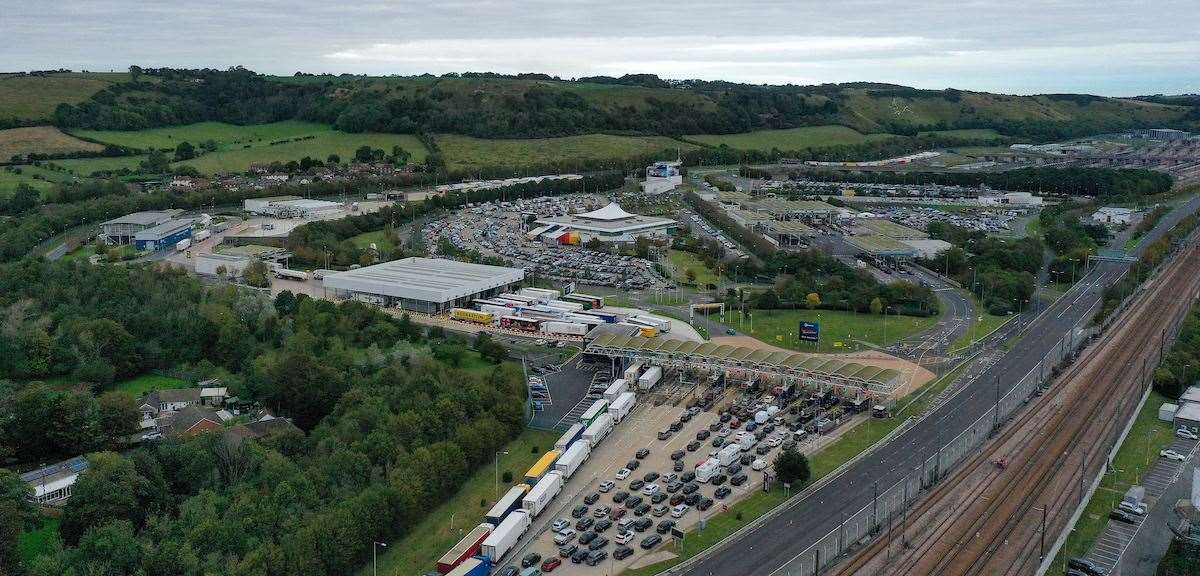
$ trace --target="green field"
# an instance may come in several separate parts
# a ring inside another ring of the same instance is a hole
[[[1108,512],[1114,508],[1128,488],[1138,482],[1143,472],[1158,459],[1158,452],[1171,444],[1174,438],[1174,425],[1157,419],[1158,408],[1170,399],[1152,391],[1095,492],[1088,502],[1084,511],[1068,536],[1054,563],[1061,566],[1068,557],[1082,556],[1088,551],[1108,521]],[[1171,503],[1159,501],[1158,506],[1170,506]]]
[[[26,565],[39,556],[51,553],[56,547],[56,543],[59,539],[58,532],[60,519],[47,517],[43,519],[41,524],[36,528],[22,532],[18,535],[17,548],[17,553],[22,563]]]
[[[993,129],[958,129],[956,130],[948,130],[921,132],[918,134],[923,136],[930,135],[956,139],[969,140],[979,140],[986,139],[999,138],[1002,136]]]
[[[389,543],[386,549],[381,548],[378,560],[380,575],[395,576],[421,574],[433,569],[438,558],[464,535],[482,521],[482,517],[496,500],[496,469],[490,464],[477,470],[455,495],[431,511],[424,520],[409,528],[407,536]],[[551,450],[560,433],[528,429],[504,448],[509,454],[500,456],[500,472],[511,471],[516,480],[547,450]],[[372,575],[372,568],[369,562],[358,574],[365,576]],[[510,487],[502,482],[500,486],[501,494]],[[453,515],[455,525],[451,531],[450,520]],[[486,506],[480,506],[480,500],[486,501]]]
[[[24,127],[0,130],[0,161],[7,161],[14,155],[24,155],[32,153],[43,154],[59,154],[75,152],[98,152],[103,150],[103,146],[95,143],[82,140],[67,134],[51,126],[38,126],[34,127]]]
[[[752,324],[749,318],[741,321],[737,313],[727,315],[725,324],[739,332],[777,346],[802,352],[847,352],[862,348],[864,343],[879,347],[891,345],[899,340],[933,327],[940,320],[938,316],[918,317],[887,315],[876,315],[829,310],[754,310]],[[797,337],[799,321],[815,321],[821,324],[821,334],[819,346],[809,342],[798,342]]]
[[[146,374],[118,383],[113,388],[118,391],[128,392],[136,396],[140,396],[152,391],[164,389],[183,388],[191,386],[192,383],[181,379],[151,374]]]
[[[68,181],[72,179],[71,174],[31,165],[20,165],[0,168],[0,197],[4,197],[20,183],[25,183],[40,191],[44,191],[50,188],[52,183]]]
[[[703,287],[712,284],[717,284],[719,279],[715,272],[706,266],[702,260],[693,253],[673,249],[668,251],[668,256],[673,279],[677,282],[683,284]],[[695,274],[695,282],[689,282],[685,274],[688,270],[692,270]]]
[[[338,154],[343,162],[349,161],[358,147],[366,145],[383,150],[390,154],[392,147],[398,145],[410,153],[413,162],[422,162],[427,154],[425,148],[415,136],[402,134],[381,134],[375,133],[353,134],[328,129],[311,139],[290,142],[271,146],[265,142],[252,145],[248,148],[237,147],[208,153],[194,159],[178,163],[195,167],[202,174],[211,174],[219,172],[243,172],[253,164],[268,164],[274,161],[286,162],[307,156],[324,161],[331,154]]]
[[[63,167],[75,175],[85,177],[99,171],[115,171],[125,168],[136,170],[139,164],[144,160],[146,156],[124,156],[122,157],[110,157],[75,159],[49,161],[48,163]]]
[[[370,244],[375,243],[380,250],[390,250],[393,245],[392,241],[386,236],[383,230],[363,233],[349,238],[348,239],[353,245],[361,249],[365,249],[369,248]]]
[[[128,73],[62,73],[45,76],[30,76],[8,75],[0,76],[0,118],[41,119],[50,116],[59,103],[77,103],[87,99],[93,94],[115,82],[129,81]]]
[[[602,134],[587,135],[540,139],[483,139],[454,135],[438,135],[436,141],[450,169],[471,169],[487,167],[511,167],[516,168],[557,163],[569,164],[576,161],[609,160],[617,161],[644,155],[694,149],[693,145],[669,138],[657,136],[619,136]]]
[[[726,145],[732,148],[748,150],[767,150],[776,149],[788,151],[852,144],[889,139],[895,136],[888,134],[863,134],[851,128],[840,125],[828,125],[776,130],[764,130],[747,133],[716,135],[688,135],[686,139],[715,146]]]
[[[248,144],[265,145],[272,141],[330,132],[331,128],[327,125],[300,121],[282,121],[274,123],[242,126],[220,122],[203,122],[181,126],[173,126],[132,131],[72,130],[71,134],[103,142],[139,149],[174,149],[180,142],[187,141],[197,146],[208,140],[212,140],[225,149]]]

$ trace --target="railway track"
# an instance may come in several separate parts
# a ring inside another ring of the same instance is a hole
[[[878,537],[837,569],[845,575],[873,574],[1031,574],[1037,571],[1042,539],[1063,529],[1082,492],[1087,471],[1100,467],[1110,444],[1144,388],[1144,377],[1155,364],[1171,328],[1192,303],[1189,296],[1195,294],[1200,251],[1190,246],[1164,269],[1137,302],[1108,331],[1109,337],[1091,349],[1063,375],[1034,409],[1022,411],[996,437],[908,513],[909,523],[899,528],[904,545],[898,554],[892,555],[894,537]],[[996,461],[1007,461],[1006,468],[996,467]],[[1047,524],[1042,528],[1043,508]]]

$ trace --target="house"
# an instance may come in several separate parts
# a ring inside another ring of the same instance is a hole
[[[198,405],[190,405],[176,412],[166,413],[158,418],[157,425],[163,435],[168,436],[193,435],[208,431],[222,429],[222,420],[212,409]]]
[[[72,493],[72,487],[82,472],[88,469],[87,457],[79,456],[74,458],[31,471],[20,475],[21,479],[31,486],[34,492],[32,500],[40,504],[60,504],[69,498]]]
[[[200,404],[212,407],[218,407],[223,405],[228,397],[228,388],[221,386],[221,381],[217,379],[211,379],[196,383],[200,389],[199,398]]]
[[[1102,207],[1091,216],[1092,222],[1103,224],[1111,224],[1116,225],[1129,224],[1133,218],[1134,210],[1129,208],[1117,207]]]
[[[139,407],[144,416],[154,418],[165,412],[172,412],[180,410],[188,406],[201,403],[202,388],[180,388],[178,389],[163,389],[150,392],[144,398]]]

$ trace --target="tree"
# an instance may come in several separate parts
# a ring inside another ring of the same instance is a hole
[[[774,466],[777,478],[782,482],[791,484],[796,482],[805,483],[809,480],[811,473],[807,458],[793,447],[782,451],[775,457]]]
[[[170,161],[162,151],[157,149],[152,149],[149,153],[146,159],[139,164],[139,170],[144,173],[153,174],[161,174],[170,171]]]
[[[98,527],[115,520],[125,520],[137,526],[141,525],[146,513],[139,501],[139,495],[145,494],[146,482],[136,471],[132,461],[112,452],[102,452],[88,455],[89,468],[81,474],[72,489],[72,497],[66,505],[59,530],[65,542],[74,544],[91,528]]]
[[[685,278],[689,284],[695,284],[697,276],[696,272],[692,268],[688,268],[685,272]]]
[[[883,310],[883,303],[879,297],[876,297],[871,300],[870,305],[870,312],[875,315],[881,314]]]
[[[767,290],[759,294],[755,302],[755,307],[761,309],[779,309],[780,303],[778,296],[774,290]]]
[[[40,201],[40,195],[37,190],[24,182],[20,182],[12,194],[7,201],[6,212],[10,214],[17,215],[30,210],[36,207]]]
[[[0,469],[0,574],[16,574],[18,566],[17,541],[19,534],[32,523],[35,517],[35,510],[29,499],[32,495],[32,488],[16,474],[5,469]]]
[[[373,149],[368,145],[363,145],[355,150],[354,160],[360,163],[370,163],[373,159]]]
[[[189,160],[195,157],[195,148],[190,142],[184,141],[177,145],[174,154],[175,161]]]
[[[248,286],[264,288],[271,286],[270,274],[270,270],[266,263],[260,260],[255,260],[244,268],[243,275]]]
[[[137,82],[140,78],[143,72],[143,70],[140,66],[134,65],[129,66],[129,71],[130,77],[132,82]]]
[[[391,153],[391,159],[392,163],[398,166],[406,164],[412,155],[399,145],[393,145]]]
[[[329,164],[340,164],[341,159],[339,155],[335,153],[330,153],[325,161]]]
[[[122,391],[109,391],[101,395],[98,399],[100,420],[99,425],[102,436],[109,441],[109,444],[115,446],[118,439],[137,432],[140,413],[137,407],[137,401],[131,393]]]
[[[815,292],[811,292],[806,295],[805,300],[806,306],[810,311],[821,305],[821,300],[819,295]]]

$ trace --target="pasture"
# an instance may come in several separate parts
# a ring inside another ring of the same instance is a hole
[[[746,150],[771,150],[794,151],[843,145],[850,145],[893,138],[892,134],[863,134],[852,128],[840,125],[826,125],[776,130],[763,130],[746,133],[713,135],[688,135],[685,139],[714,146],[726,145],[731,148]]]
[[[91,142],[84,141],[62,132],[55,127],[47,126],[37,126],[35,127],[23,127],[0,130],[0,161],[7,161],[15,155],[23,156],[31,153],[42,154],[57,154],[75,152],[100,152],[104,146]]]
[[[81,102],[113,83],[129,81],[128,73],[59,73],[45,76],[9,75],[0,75],[0,118],[39,120],[48,118],[59,103],[76,103]]]
[[[73,130],[73,134],[98,141],[146,150],[153,148],[173,150],[179,143],[186,141],[198,147],[203,142],[211,140],[217,143],[220,149],[232,149],[247,144],[266,146],[269,142],[332,131],[327,125],[299,121],[284,121],[267,124],[241,126],[220,122],[204,122],[188,125],[163,127],[134,131],[88,130]]]

